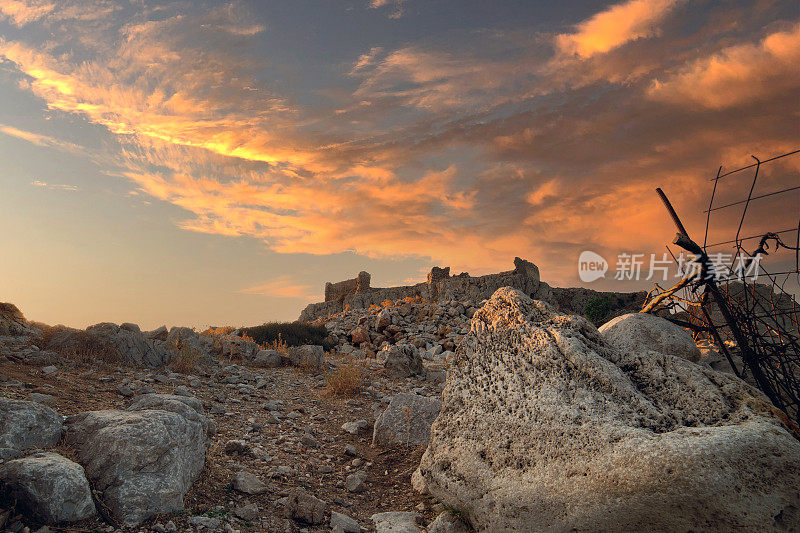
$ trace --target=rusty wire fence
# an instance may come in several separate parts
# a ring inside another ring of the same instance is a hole
[[[702,245],[692,240],[665,194],[656,189],[679,231],[673,241],[683,252],[666,247],[685,274],[679,283],[669,288],[656,287],[648,295],[643,311],[656,313],[694,331],[696,339],[709,339],[724,356],[734,373],[759,388],[775,406],[785,413],[796,434],[800,421],[800,307],[797,303],[800,287],[800,149],[763,160],[753,157],[753,164],[725,172],[720,168],[712,182],[708,207],[704,212],[706,222]]]

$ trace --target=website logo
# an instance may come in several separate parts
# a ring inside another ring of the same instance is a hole
[[[591,251],[583,251],[579,257],[578,272],[580,280],[584,282],[592,282],[604,277],[608,269],[608,263],[603,257],[596,253]]]

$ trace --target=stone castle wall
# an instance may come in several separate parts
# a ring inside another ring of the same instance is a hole
[[[365,271],[361,271],[356,278],[346,280],[335,283],[329,282],[325,283],[325,302],[337,302],[341,301],[346,297],[361,292],[365,292],[370,289],[371,275]]]
[[[325,283],[325,301],[307,306],[301,314],[299,320],[310,321],[329,316],[341,312],[346,308],[355,310],[368,308],[372,305],[379,305],[385,300],[396,300],[408,297],[420,297],[426,301],[435,302],[453,300],[479,302],[490,297],[499,287],[508,286],[521,290],[531,297],[553,301],[549,286],[540,281],[538,267],[532,263],[517,257],[514,261],[515,268],[509,271],[482,276],[473,277],[465,273],[450,277],[450,267],[442,268],[434,267],[428,275],[428,281],[414,285],[383,288],[373,288],[369,286],[370,278],[369,273],[361,272],[357,278],[335,283]]]

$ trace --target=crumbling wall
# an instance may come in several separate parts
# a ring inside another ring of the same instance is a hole
[[[385,288],[370,288],[370,274],[362,271],[357,278],[335,283],[325,283],[325,301],[321,303],[311,304],[301,313],[300,321],[309,321],[341,312],[346,308],[353,309],[364,309],[388,299],[393,301],[408,297],[418,297],[431,302],[455,300],[468,300],[476,303],[489,298],[499,287],[508,286],[521,290],[531,297],[551,301],[549,287],[540,281],[538,267],[532,263],[517,257],[514,261],[515,266],[514,270],[482,276],[473,277],[465,273],[450,277],[450,268],[433,267],[427,277],[427,281],[416,285]]]
[[[346,280],[335,283],[329,282],[325,283],[325,302],[342,302],[347,296],[355,294],[359,292],[364,292],[370,290],[371,275],[365,271],[361,271],[356,278]]]

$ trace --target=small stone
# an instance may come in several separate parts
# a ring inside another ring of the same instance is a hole
[[[236,516],[246,521],[251,522],[259,518],[259,508],[255,503],[247,502],[234,508],[233,511]]]
[[[375,525],[376,533],[419,533],[419,528],[416,522],[422,518],[420,514],[413,512],[396,512],[385,512],[372,515],[371,519]]]
[[[289,495],[286,501],[286,517],[312,525],[317,524],[321,524],[324,522],[327,509],[327,505],[325,501],[320,500],[298,486]]]
[[[359,421],[348,422],[344,423],[341,427],[343,431],[355,435],[368,430],[372,425],[366,420],[357,420]]]
[[[367,477],[366,472],[360,471],[350,475],[346,477],[345,485],[348,491],[352,493],[356,493],[363,492],[366,488],[365,482]]]
[[[353,456],[357,456],[357,451],[355,447],[351,444],[347,444],[345,447],[344,451],[345,455]]]
[[[47,375],[54,375],[58,373],[58,369],[56,366],[51,365],[47,366],[46,366],[41,369],[44,374]]]
[[[203,516],[193,516],[188,519],[189,524],[193,525],[193,526],[205,528],[210,531],[215,531],[222,527],[223,523],[220,519]]]
[[[338,528],[345,533],[360,533],[361,528],[357,521],[346,515],[333,511],[331,515],[330,527],[335,530]]]
[[[245,471],[240,471],[235,474],[233,478],[233,485],[234,489],[244,493],[253,495],[262,494],[267,492],[267,485],[264,483],[253,474]]]
[[[301,438],[301,442],[306,446],[315,448],[320,446],[319,442],[312,434],[305,433]]]
[[[244,455],[253,455],[251,447],[245,442],[241,440],[231,440],[226,443],[225,448],[225,453],[231,455],[235,454]]]

